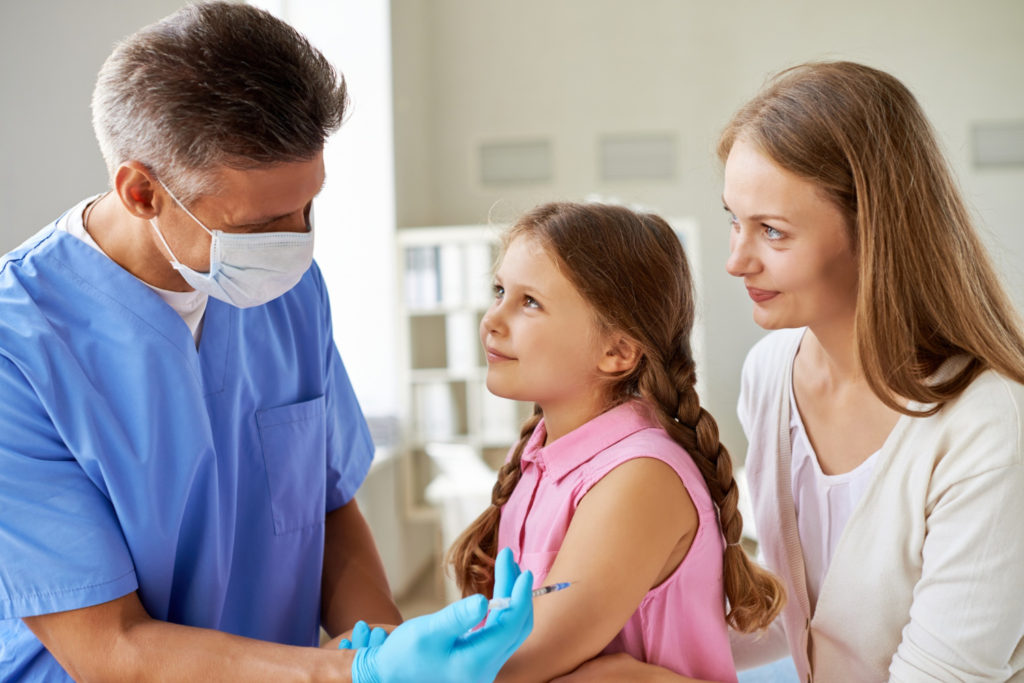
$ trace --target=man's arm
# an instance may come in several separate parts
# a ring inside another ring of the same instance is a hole
[[[401,624],[402,617],[392,597],[381,560],[369,528],[354,499],[345,505],[329,513],[326,518],[324,556],[322,582],[322,625],[332,638],[351,629],[359,619],[372,624]]]
[[[330,651],[317,648],[290,646],[255,640],[207,629],[179,625],[153,619],[147,614],[135,592],[115,600],[86,608],[25,618],[26,624],[75,680],[132,681],[311,681],[351,681],[352,651]]]

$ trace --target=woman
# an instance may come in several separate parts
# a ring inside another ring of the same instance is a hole
[[[812,63],[783,72],[732,118],[717,148],[725,164],[724,201],[732,226],[728,272],[742,279],[754,304],[754,321],[773,332],[755,346],[744,365],[739,411],[750,445],[746,466],[764,560],[785,582],[789,599],[782,616],[761,641],[736,637],[733,650],[740,668],[790,654],[802,680],[1024,680],[1024,478],[1021,407],[1024,403],[1024,345],[1019,320],[995,274],[924,115],[910,92],[892,76],[860,64]],[[680,679],[621,658],[595,661],[577,673],[588,679]]]

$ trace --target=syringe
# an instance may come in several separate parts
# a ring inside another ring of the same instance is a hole
[[[530,595],[534,598],[553,592],[560,591],[570,586],[570,582],[562,582],[534,589]],[[489,610],[499,610],[508,608],[511,603],[511,598],[506,597],[502,598],[493,598],[488,603]]]

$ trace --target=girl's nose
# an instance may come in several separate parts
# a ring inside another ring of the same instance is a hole
[[[500,334],[504,329],[504,324],[501,306],[502,301],[495,301],[490,306],[481,319],[480,328],[481,337],[491,334]]]

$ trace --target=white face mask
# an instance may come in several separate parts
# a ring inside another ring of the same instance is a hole
[[[191,218],[211,236],[209,273],[201,273],[181,263],[171,251],[154,218],[149,222],[171,256],[171,264],[195,290],[240,308],[259,306],[280,296],[294,287],[311,265],[313,253],[313,230],[311,221],[307,232],[231,233],[209,229],[190,212],[165,186],[168,194]]]

